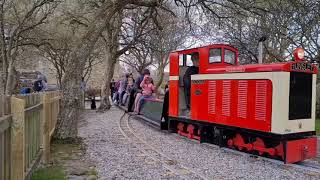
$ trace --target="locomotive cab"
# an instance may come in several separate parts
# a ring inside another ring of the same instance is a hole
[[[170,67],[173,67],[170,71],[170,79],[174,81],[175,79],[179,83],[175,85],[178,87],[178,98],[177,102],[179,107],[177,111],[179,113],[176,115],[181,116],[190,117],[188,110],[186,99],[186,94],[185,85],[183,81],[183,78],[188,68],[194,65],[192,59],[192,54],[198,53],[199,57],[199,70],[198,74],[204,74],[212,72],[210,71],[215,71],[221,68],[229,67],[238,65],[238,50],[231,46],[224,44],[216,44],[200,48],[196,48],[182,51],[178,51],[174,53],[171,53],[171,57],[172,61],[170,61]],[[209,57],[209,61],[203,61],[208,58],[205,57]],[[192,96],[189,97],[192,99]]]

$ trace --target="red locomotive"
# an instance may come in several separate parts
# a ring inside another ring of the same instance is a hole
[[[304,53],[303,49],[299,48],[294,52],[294,61],[266,64],[238,65],[238,50],[230,45],[222,44],[214,44],[209,46],[173,52],[170,55],[170,66],[169,89],[164,98],[164,102],[157,100],[146,100],[141,110],[144,119],[157,125],[161,125],[161,129],[177,133],[188,138],[216,144],[222,147],[227,147],[254,154],[282,160],[286,163],[293,163],[316,157],[317,153],[317,139],[315,135],[315,115],[317,67],[303,59]]]
[[[174,52],[170,53],[170,71],[168,121],[170,130],[193,139],[197,139],[203,142],[208,142],[227,147],[233,148],[250,153],[281,159],[286,163],[292,163],[315,157],[317,153],[317,140],[315,136],[316,75],[318,70],[316,66],[303,60],[303,49],[297,49],[294,54],[295,60],[281,63],[242,65],[238,65],[238,50],[230,45],[220,44],[216,44],[208,46]],[[199,73],[191,75],[190,108],[189,114],[185,95],[185,85],[183,78],[188,68],[192,66],[191,55],[197,53],[199,57]]]

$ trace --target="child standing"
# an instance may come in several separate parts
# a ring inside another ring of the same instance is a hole
[[[135,107],[135,111],[138,115],[139,114],[141,105],[142,105],[145,99],[152,98],[152,93],[154,92],[155,88],[156,87],[152,84],[152,80],[151,77],[149,75],[145,75],[143,80],[140,85],[140,86],[142,89],[142,94],[138,100],[136,102]]]

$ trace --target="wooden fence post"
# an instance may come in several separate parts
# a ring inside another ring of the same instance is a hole
[[[11,172],[11,176],[13,180],[23,180],[25,177],[25,145],[24,140],[25,110],[25,100],[20,99],[13,97],[11,97],[11,102],[12,122],[12,126],[11,130],[12,132],[12,136],[11,140],[12,146],[11,145],[12,150],[11,157],[12,155]]]
[[[50,139],[51,141],[50,132],[50,122],[51,118],[50,115],[51,113],[49,112],[51,108],[50,107],[50,98],[49,94],[43,94],[43,131],[43,152],[44,156],[43,159],[44,163],[49,163],[50,159]]]

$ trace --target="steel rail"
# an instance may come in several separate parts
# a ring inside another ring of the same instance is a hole
[[[213,147],[222,149],[227,152],[239,155],[246,156],[251,157],[249,158],[255,157],[255,159],[262,161],[266,161],[279,165],[288,167],[292,167],[298,169],[308,171],[319,173],[320,173],[320,163],[314,163],[306,161],[294,164],[286,164],[282,161],[265,157],[259,156],[254,155],[239,151],[228,148],[223,148],[225,147],[220,148],[219,146],[213,144],[203,143],[201,143],[209,147]],[[134,116],[136,117],[147,123],[152,126],[154,124],[152,124],[139,116]],[[194,142],[195,143],[199,143],[199,141],[187,139]],[[184,138],[186,137],[182,137],[177,134],[173,134],[177,136],[177,137]]]
[[[249,154],[248,153],[235,150],[228,148],[224,148],[224,147],[220,149],[222,149],[226,152],[227,152],[239,155],[246,156],[250,158],[254,158],[257,160],[261,161],[265,161],[276,164],[277,165],[288,167],[292,167],[298,169],[308,171],[319,173],[320,173],[320,163],[314,163],[306,161],[301,162],[294,164],[286,164],[282,161],[281,160],[271,159],[266,157]],[[213,144],[203,143],[201,143],[209,147],[221,148],[218,146]],[[194,143],[196,143],[195,141]]]
[[[129,116],[128,118],[124,118],[126,114],[125,114],[120,118],[119,123],[119,127],[122,134],[137,148],[147,156],[154,160],[154,161],[158,162],[163,165],[162,166],[170,171],[175,174],[184,179],[210,179],[198,173],[191,169],[184,166],[173,160],[173,159],[162,153],[145,141],[143,140],[139,137],[137,135],[132,128],[129,123]],[[183,174],[182,171],[186,171]]]

